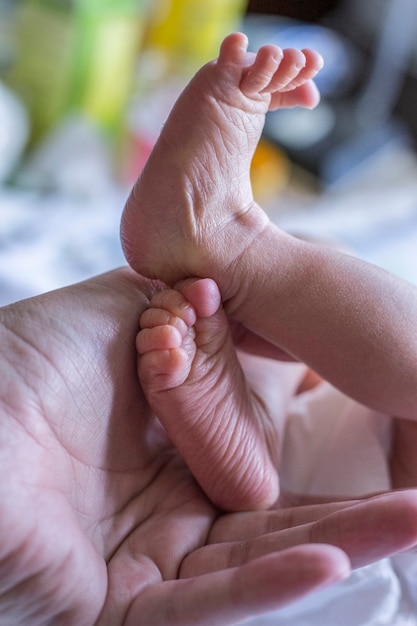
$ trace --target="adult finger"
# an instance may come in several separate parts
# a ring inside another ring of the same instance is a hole
[[[209,543],[218,543],[228,541],[244,541],[274,532],[283,531],[315,522],[335,512],[343,510],[356,505],[363,500],[349,500],[344,501],[293,507],[275,510],[250,512],[240,512],[222,516],[213,525],[209,538]]]
[[[265,513],[265,518],[262,522],[262,514],[256,514],[257,522],[250,530],[249,516],[246,521],[246,540],[242,524],[243,517],[229,516],[237,518],[234,533],[232,525],[210,536],[210,542],[215,537],[218,542],[203,547],[189,555],[184,561],[182,571],[187,575],[195,575],[238,565],[274,551],[282,550],[292,546],[311,543],[325,543],[340,547],[349,556],[353,567],[360,567],[378,560],[415,547],[417,543],[417,491],[393,493],[375,497],[329,513],[309,523],[295,524],[297,512],[293,510],[294,517],[288,528],[282,528],[282,518],[278,512]],[[253,536],[256,525],[259,530],[259,535]],[[312,508],[313,514],[317,515],[318,509]],[[279,530],[274,530],[275,520]],[[269,526],[269,532],[265,529]]]
[[[149,587],[139,595],[132,604],[124,622],[123,626],[204,626],[225,626],[260,613],[280,608],[303,597],[312,592],[342,579],[350,573],[349,561],[343,552],[333,547],[316,545],[295,547],[276,554],[271,554],[255,560],[236,568],[231,568],[197,577],[167,582]]]
[[[399,511],[406,511],[406,520],[411,517],[412,523],[417,513],[417,489],[395,491],[378,493],[365,498],[327,502],[323,501],[319,503],[288,507],[271,511],[245,512],[231,514],[222,516],[215,522],[210,533],[209,542],[214,543],[225,541],[231,541],[246,540],[258,537],[263,534],[284,530],[318,521],[334,513],[354,507],[360,506],[360,511],[374,510],[379,515],[383,516],[387,513],[396,517]]]

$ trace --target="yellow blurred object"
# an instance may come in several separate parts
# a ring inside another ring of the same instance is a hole
[[[219,44],[226,35],[238,28],[247,6],[247,0],[160,0],[152,5],[145,47],[157,49],[186,64],[186,72],[191,75],[202,65],[217,57]]]
[[[264,139],[261,139],[255,152],[251,166],[251,179],[254,197],[256,201],[262,204],[272,200],[279,195],[282,190],[288,183],[290,176],[291,165],[288,159],[284,152],[271,143]]]
[[[32,127],[32,141],[40,139],[66,115],[79,114],[91,120],[110,134],[117,134],[123,124],[124,112],[133,84],[135,67],[143,28],[145,0],[32,0],[26,0],[18,5],[16,12],[16,60],[6,80],[20,96],[28,109]]]
[[[136,91],[129,114],[128,121],[129,138],[131,147],[128,168],[128,178],[136,178],[143,166],[173,105],[186,84],[201,66],[217,57],[220,44],[227,34],[239,29],[247,7],[247,0],[159,0],[150,4],[149,10],[138,67]]]

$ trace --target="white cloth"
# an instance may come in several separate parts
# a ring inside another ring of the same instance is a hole
[[[287,418],[280,473],[281,485],[287,490],[301,494],[343,497],[354,497],[389,489],[390,482],[387,464],[387,455],[390,439],[390,418],[377,413],[352,400],[324,381],[315,388],[293,398]]]
[[[354,497],[381,490],[389,489],[389,477],[387,459],[390,441],[390,419],[367,408],[350,399],[327,383],[322,383],[317,387],[292,399],[286,422],[280,473],[281,484],[285,489],[303,494]],[[348,579],[278,611],[247,620],[243,624],[252,626],[417,626],[417,556],[412,554],[405,554],[392,559],[386,559],[354,571]]]

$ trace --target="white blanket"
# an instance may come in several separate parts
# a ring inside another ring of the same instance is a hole
[[[345,396],[327,383],[322,383],[317,387],[294,398],[288,414],[282,450],[282,463],[280,471],[281,486],[286,489],[301,494],[353,497],[388,489],[390,485],[387,461],[390,436],[390,419],[364,407]],[[405,554],[392,559],[386,559],[353,572],[348,579],[279,611],[244,622],[254,626],[374,626],[417,626],[417,559],[415,555]]]

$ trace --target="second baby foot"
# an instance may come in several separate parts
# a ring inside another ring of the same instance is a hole
[[[272,451],[278,449],[269,415],[261,401],[251,390],[246,381],[239,363],[230,333],[227,318],[220,304],[220,294],[214,281],[193,279],[182,282],[178,289],[168,289],[155,295],[141,319],[141,330],[137,337],[139,379],[149,403],[204,491],[219,507],[236,510],[268,507],[274,503],[278,494],[278,483]]]

